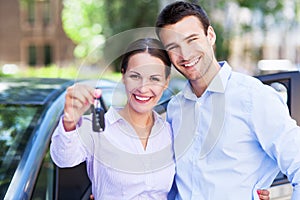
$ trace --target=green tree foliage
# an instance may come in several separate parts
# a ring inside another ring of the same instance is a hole
[[[218,60],[223,60],[228,58],[230,54],[230,46],[229,44],[233,36],[237,34],[243,34],[251,31],[255,28],[259,28],[265,31],[267,20],[266,22],[267,15],[269,19],[271,18],[275,20],[273,21],[279,23],[282,18],[282,12],[284,5],[285,0],[268,0],[264,1],[250,0],[212,0],[208,1],[204,0],[191,0],[191,2],[199,3],[203,7],[204,7],[212,21],[211,22],[217,34],[216,55]],[[228,5],[233,3],[237,5],[240,9],[245,8],[249,9],[252,15],[251,23],[247,23],[233,24],[229,25],[225,20],[237,13],[227,13]],[[215,13],[223,13],[223,18],[219,19],[214,18]],[[256,14],[260,14],[261,18],[258,23],[252,23],[257,19],[254,19]]]
[[[105,38],[103,32],[103,27],[106,26],[106,18],[104,10],[104,4],[103,0],[64,0],[64,8],[62,14],[63,27],[68,37],[72,39],[77,45],[74,52],[76,57],[83,58],[87,56],[98,46],[105,42]]]
[[[126,30],[139,27],[149,26],[153,26],[159,9],[159,2],[156,0],[152,1],[148,0],[133,0],[129,1],[117,0],[64,0],[64,7],[62,15],[63,26],[66,33],[77,45],[74,52],[76,57],[81,58],[89,59],[88,62],[93,63],[97,62],[102,55],[102,50],[105,44],[105,39]]]
[[[111,36],[127,30],[129,29],[150,26],[154,26],[155,22],[159,9],[159,4],[158,0],[132,0],[128,1],[118,0],[106,0],[104,4],[105,6],[105,11],[107,18],[108,25],[106,33],[106,36]]]
[[[105,53],[110,51],[105,51],[105,41],[109,38],[124,31],[141,27],[153,27],[160,8],[160,0],[82,0],[64,0],[63,21],[63,26],[68,36],[78,45],[75,50],[75,56],[82,58],[86,58],[89,54],[90,62],[95,63]],[[218,59],[227,59],[230,53],[229,45],[232,35],[236,34],[243,34],[243,32],[251,31],[254,26],[258,26],[264,30],[266,21],[262,20],[259,24],[239,24],[236,30],[237,24],[233,24],[235,27],[228,27],[225,21],[232,13],[226,13],[229,4],[233,3],[242,8],[248,8],[252,13],[259,12],[263,20],[265,16],[272,16],[275,21],[280,20],[280,14],[283,8],[284,0],[268,0],[264,1],[250,0],[190,0],[190,2],[198,3],[205,8],[212,21],[212,23],[217,33],[216,54]],[[215,18],[216,12],[219,17],[221,12],[222,17],[218,19]],[[90,55],[97,49],[94,57]],[[240,30],[237,33],[233,31]]]
[[[133,29],[144,27],[154,27],[156,18],[159,10],[159,0],[132,0],[128,1],[116,0],[106,0],[104,4],[105,8],[105,14],[107,18],[107,25],[104,30],[104,35],[105,33],[106,38],[110,38],[116,35],[128,30]],[[125,40],[118,40],[118,46],[127,46],[128,41],[132,41],[135,35],[126,34]],[[105,58],[110,57],[110,54],[118,55],[121,53],[116,53],[115,49],[109,48],[110,49],[104,47],[104,54]],[[120,70],[119,65],[120,59],[119,57],[115,57],[112,63],[116,72]],[[105,44],[110,47],[110,42]]]
[[[246,0],[236,0],[238,4],[242,7],[246,7],[253,10],[256,9],[261,10],[264,15],[275,13],[282,10],[283,6],[283,0],[268,0],[264,1]]]

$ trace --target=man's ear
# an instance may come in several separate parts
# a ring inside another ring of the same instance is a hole
[[[207,37],[209,41],[212,46],[215,44],[216,40],[216,35],[214,30],[212,26],[209,26],[207,30]]]

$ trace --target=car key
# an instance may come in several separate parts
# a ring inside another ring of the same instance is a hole
[[[92,125],[93,131],[97,132],[101,132],[104,131],[105,127],[104,110],[101,105],[100,98],[95,98],[94,101],[93,109]]]

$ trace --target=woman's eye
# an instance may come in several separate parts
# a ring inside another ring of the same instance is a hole
[[[150,80],[155,82],[159,82],[161,80],[157,77],[151,77]]]
[[[135,75],[133,74],[129,76],[131,79],[136,80],[140,79],[140,76],[139,75]]]

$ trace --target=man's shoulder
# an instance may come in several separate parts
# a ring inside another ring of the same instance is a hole
[[[262,100],[266,95],[271,95],[273,92],[271,88],[263,83],[258,79],[252,76],[251,76],[237,72],[232,72],[232,74],[228,82],[228,84],[226,90],[226,96],[230,98],[235,97],[233,102],[240,101],[250,102],[255,99],[258,100],[258,99]]]
[[[181,91],[179,92],[170,99],[172,100],[170,100],[168,105],[173,104],[179,104],[184,98],[183,91]]]
[[[252,76],[238,72],[234,72],[234,70],[231,75],[229,83],[230,82],[232,84],[237,84],[241,87],[243,87],[243,86],[248,88],[249,87],[257,86],[262,85],[262,82],[258,79]]]

